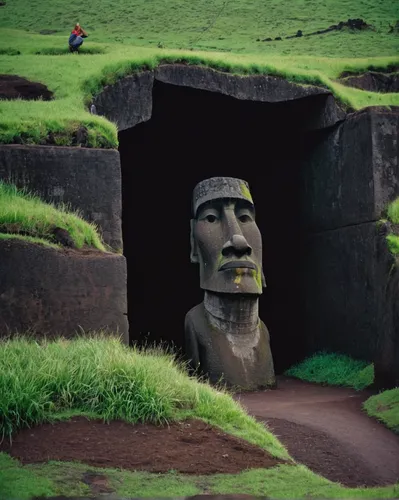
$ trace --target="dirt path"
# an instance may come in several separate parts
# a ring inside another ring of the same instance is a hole
[[[326,387],[282,377],[278,381],[278,390],[241,394],[236,397],[251,415],[265,422],[286,446],[293,457],[316,472],[331,480],[336,481],[348,486],[372,486],[392,484],[399,482],[399,437],[362,412],[362,403],[370,394],[343,388]]]

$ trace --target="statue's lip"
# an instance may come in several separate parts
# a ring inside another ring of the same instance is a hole
[[[223,271],[229,269],[243,268],[247,268],[256,270],[257,268],[255,264],[253,262],[249,261],[237,260],[239,261],[230,261],[222,265],[219,269],[219,271]]]

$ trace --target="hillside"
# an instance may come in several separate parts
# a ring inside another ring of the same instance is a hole
[[[315,0],[214,0],[113,0],[90,0],[76,5],[60,0],[45,1],[41,0],[7,0],[5,6],[1,7],[0,28],[12,28],[37,33],[50,30],[57,35],[67,36],[75,22],[79,21],[89,32],[90,42],[117,42],[142,46],[156,46],[159,42],[168,48],[187,48],[241,52],[260,52],[266,54],[302,54],[332,57],[365,57],[397,55],[399,47],[399,37],[387,31],[399,18],[399,8],[397,2],[384,0],[329,0],[322,2]],[[342,31],[285,40],[286,36],[295,35],[299,29],[306,35],[346,20],[350,18],[361,18],[375,29],[357,32],[344,28]],[[282,41],[263,42],[259,39],[282,37]]]

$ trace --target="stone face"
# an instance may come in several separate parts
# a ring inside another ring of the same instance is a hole
[[[99,95],[93,101],[97,110],[97,114],[106,116],[110,120],[117,124],[119,131],[127,129],[132,127],[151,118],[152,110],[152,91],[154,76],[152,71],[147,71],[136,74],[126,77],[112,85],[105,87]]]
[[[333,130],[319,135],[313,146],[311,154],[303,163],[302,207],[304,226],[313,231],[327,230],[344,226],[374,221],[380,219],[388,203],[399,195],[398,137],[399,123],[399,113],[397,108],[390,112],[368,107],[363,111],[351,115]]]
[[[84,219],[97,224],[105,242],[115,249],[122,249],[121,213],[122,209],[121,188],[121,175],[119,153],[114,150],[107,150],[65,147],[38,146],[0,145],[0,180],[15,182],[18,187],[25,188],[36,193],[46,202],[64,203],[70,205],[71,209],[80,211]]]
[[[86,331],[106,329],[122,335],[126,343],[128,339],[126,280],[126,262],[123,256],[93,251],[57,250],[16,240],[2,240],[0,244],[0,337],[10,333],[32,331],[39,335],[45,334],[52,336],[62,335],[70,337],[82,329]]]
[[[262,241],[259,229],[255,221],[254,205],[247,182],[240,179],[225,177],[216,177],[199,182],[195,187],[193,194],[193,218],[191,222],[191,262],[199,264],[200,272],[200,286],[205,292],[204,302],[189,311],[185,319],[185,338],[186,354],[192,368],[208,378],[213,383],[222,382],[239,389],[250,390],[274,386],[275,382],[273,361],[268,330],[258,317],[258,299],[265,285],[262,268]]]

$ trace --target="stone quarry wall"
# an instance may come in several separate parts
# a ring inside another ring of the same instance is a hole
[[[305,125],[310,130],[320,130],[320,135],[311,153],[302,166],[303,176],[301,184],[303,225],[307,234],[303,267],[303,302],[308,353],[326,348],[375,362],[377,375],[382,385],[399,383],[399,340],[398,271],[385,243],[386,225],[378,223],[388,202],[399,196],[398,137],[398,107],[390,112],[373,107],[347,116],[328,90],[310,86],[303,87],[272,76],[239,77],[200,67],[181,65],[163,65],[156,69],[128,77],[105,89],[94,99],[98,113],[114,121],[122,131],[150,119],[152,112],[152,89],[156,81],[221,93],[241,99],[274,103],[284,101],[313,99]],[[62,332],[69,335],[79,326],[88,330],[110,325],[127,335],[126,302],[126,264],[122,256],[79,255],[12,242],[0,244],[0,332],[34,327],[39,331]],[[98,223],[106,243],[116,249],[122,248],[121,217],[121,175],[118,151],[58,147],[3,145],[0,149],[0,177],[35,191],[46,201],[62,201],[81,211],[85,219]]]
[[[0,145],[0,179],[13,182],[19,187],[24,187],[36,193],[46,202],[66,203],[74,210],[79,210],[85,220],[96,223],[99,228],[105,242],[116,250],[121,250],[123,246],[122,241],[121,218],[122,214],[120,154],[115,150],[109,150],[82,148],[43,146]]]
[[[200,66],[179,64],[164,64],[153,70],[125,77],[113,85],[105,87],[101,93],[93,100],[98,114],[102,115],[116,123],[120,131],[130,128],[151,118],[152,110],[152,89],[156,81],[172,85],[189,87],[224,94],[238,99],[274,103],[301,100],[312,99],[312,104],[307,106],[306,126],[310,129],[316,129],[331,126],[344,119],[346,113],[335,100],[330,91],[326,89],[309,85],[305,86],[294,84],[280,77],[266,75],[246,76],[235,75]]]
[[[30,331],[35,334],[53,336],[62,335],[69,337],[83,331],[106,329],[121,335],[128,342],[127,304],[126,297],[126,263],[123,256],[95,251],[86,251],[58,250],[17,240],[2,240],[0,244],[0,337],[17,332],[25,332]]]
[[[302,200],[304,223],[308,233],[304,250],[303,281],[303,299],[307,348],[309,353],[325,349],[376,362],[377,381],[382,385],[399,383],[399,335],[397,317],[397,303],[399,299],[397,262],[388,250],[386,241],[387,225],[380,222],[389,203],[399,196],[398,136],[399,130],[399,110],[395,109],[389,113],[373,107],[352,115],[344,122],[322,137],[303,166],[303,179]]]
[[[123,255],[93,251],[75,251],[55,250],[14,240],[0,241],[0,336],[18,331],[23,332],[30,331],[38,334],[71,336],[80,331],[106,329],[120,333],[128,342],[127,298],[126,285],[127,279],[126,262]],[[79,210],[85,220],[96,223],[105,243],[115,250],[121,251],[123,247],[121,224],[122,207],[120,158],[118,151],[67,147],[9,145],[0,145],[0,179],[10,181],[39,195],[43,201],[68,204],[72,210]]]

